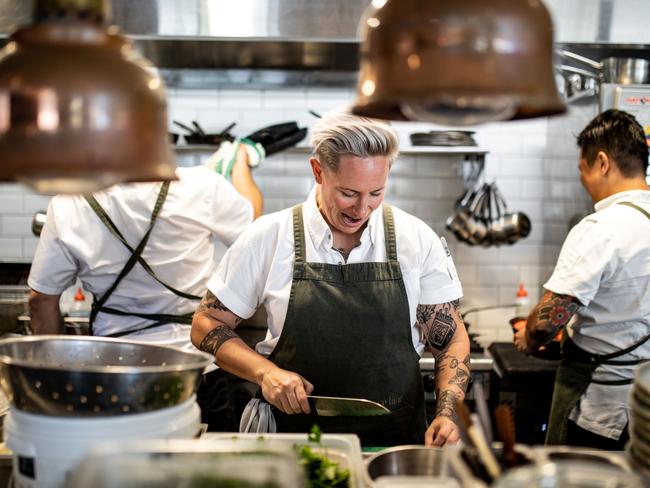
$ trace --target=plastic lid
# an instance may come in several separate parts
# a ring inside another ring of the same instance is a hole
[[[528,295],[528,293],[523,283],[520,283],[517,291],[516,296],[518,298],[527,297]]]
[[[79,288],[81,287],[77,288],[77,291],[74,297],[74,300],[77,301],[85,301],[85,296],[81,288]]]

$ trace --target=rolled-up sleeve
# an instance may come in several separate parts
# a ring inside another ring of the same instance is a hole
[[[56,295],[62,293],[65,289],[74,284],[78,271],[78,264],[58,235],[53,199],[48,206],[47,217],[41,233],[32,263],[28,280],[29,287],[37,292],[50,295]]]
[[[452,256],[446,243],[443,238],[438,237],[433,231],[429,229],[426,241],[428,245],[424,247],[424,258],[422,266],[422,271],[420,279],[420,292],[419,304],[437,304],[450,302],[458,299],[463,296],[462,287],[456,271]]]
[[[554,293],[574,297],[584,306],[588,306],[595,296],[599,288],[603,275],[616,258],[612,256],[608,242],[612,236],[603,229],[597,222],[585,219],[570,231],[561,249],[556,266],[550,279],[544,284],[544,288]]]
[[[228,309],[238,316],[245,319],[251,317],[257,309],[263,290],[263,284],[265,280],[265,274],[257,259],[259,252],[258,248],[262,240],[261,236],[256,235],[255,230],[249,227],[229,249],[223,257],[215,273],[209,281],[207,287]]]

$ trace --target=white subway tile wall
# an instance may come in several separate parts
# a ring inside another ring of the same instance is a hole
[[[474,128],[477,143],[488,151],[483,178],[487,181],[495,181],[505,196],[510,210],[525,212],[532,220],[533,229],[530,236],[512,246],[484,248],[461,244],[444,227],[445,218],[453,212],[454,204],[463,192],[462,165],[463,155],[404,154],[395,162],[390,179],[387,201],[421,218],[448,241],[465,293],[461,306],[461,310],[513,303],[518,283],[524,282],[533,305],[542,291],[542,285],[551,274],[558,252],[572,220],[591,211],[591,205],[578,180],[575,136],[597,113],[596,105],[574,107],[565,115],[548,119],[488,124]],[[240,137],[269,124],[295,120],[302,126],[311,126],[316,119],[308,110],[321,113],[346,107],[354,100],[354,90],[340,89],[227,90],[203,90],[171,89],[169,93],[169,129],[183,135],[183,130],[172,124],[172,119],[190,125],[194,119],[208,132],[219,132],[233,121],[238,123],[231,131]],[[46,209],[49,198],[32,192],[16,184],[1,184],[0,189],[0,262],[30,262],[38,240],[31,235],[31,220],[33,212]],[[265,196],[265,212],[272,212],[300,202],[313,185],[309,162],[309,151],[282,152],[263,162],[254,175]],[[517,312],[512,308],[471,313],[467,318],[472,331],[480,334],[479,341],[510,340],[512,335],[508,319]],[[403,145],[409,145],[409,133],[441,128],[426,123],[395,123]],[[208,157],[209,153],[178,152],[178,166],[199,164]],[[299,145],[309,145],[307,139]]]

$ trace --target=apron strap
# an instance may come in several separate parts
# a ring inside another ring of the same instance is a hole
[[[631,202],[618,202],[619,205],[624,205],[629,207],[635,209],[640,212],[644,215],[649,219],[650,219],[650,214],[646,210],[639,206]]]
[[[388,204],[383,204],[383,211],[384,233],[387,257],[389,262],[398,262],[396,248],[396,238],[393,214],[392,209]]]
[[[303,221],[302,204],[298,204],[292,208],[293,218],[294,251],[294,264],[304,263],[306,259],[305,246],[304,224]]]
[[[132,253],[121,271],[107,291],[98,299],[93,302],[89,320],[90,334],[93,335],[93,324],[99,312],[103,312],[116,315],[131,316],[138,316],[144,318],[150,318],[158,322],[137,330],[142,330],[172,322],[186,323],[186,316],[182,316],[159,314],[151,314],[151,318],[145,316],[149,314],[141,314],[121,311],[103,306],[123,279],[138,261],[152,277],[170,291],[185,298],[196,299],[200,298],[177,290],[161,281],[146,262],[142,259],[141,254],[147,243],[167,196],[170,183],[165,181],[161,186],[151,215],[149,227],[135,249],[131,247],[117,227],[94,197],[90,194],[84,197],[100,220],[114,236],[118,238]],[[131,333],[137,331],[133,330],[124,333]]]

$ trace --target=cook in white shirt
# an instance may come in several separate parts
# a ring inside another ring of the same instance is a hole
[[[578,136],[578,144],[581,150],[579,166],[581,182],[595,203],[595,213],[586,217],[571,230],[563,246],[553,275],[544,286],[548,291],[528,317],[526,329],[516,334],[515,341],[521,351],[532,351],[546,343],[565,325],[567,338],[563,345],[563,362],[558,371],[546,443],[576,445],[617,450],[622,449],[629,436],[626,430],[628,422],[628,396],[635,366],[650,357],[650,194],[645,178],[648,161],[648,149],[642,128],[631,114],[610,109],[596,117]]]
[[[261,210],[262,197],[250,174],[246,153],[242,151],[236,164],[236,188],[224,178],[206,167],[180,168],[175,172],[180,180],[172,182],[142,255],[162,282],[189,295],[202,295],[215,268],[215,245],[222,243],[229,247],[253,219]],[[97,216],[81,195],[56,195],[51,201],[27,282],[31,288],[30,307],[32,326],[35,333],[62,333],[59,306],[59,295],[79,278],[84,288],[98,298],[105,295],[132,254]],[[130,339],[187,347],[192,347],[189,339],[190,325],[172,321],[156,327],[150,327],[155,321],[128,313],[182,316],[194,311],[197,301],[176,294],[148,274],[137,262],[115,289],[104,305],[127,314],[98,313],[93,324],[93,334],[103,336],[126,336]],[[93,195],[131,247],[135,248],[149,227],[152,210],[161,190],[161,183],[135,183],[117,185]]]
[[[319,120],[312,132],[313,156],[310,161],[316,185],[303,205],[261,217],[231,246],[208,285],[208,292],[193,321],[192,343],[216,356],[218,366],[260,385],[262,398],[272,405],[279,431],[305,431],[315,421],[325,430],[355,432],[368,442],[410,440],[426,443],[440,445],[458,440],[457,428],[452,419],[456,400],[462,401],[469,376],[469,341],[457,308],[462,292],[453,262],[444,242],[422,221],[394,207],[383,204],[389,170],[397,151],[397,137],[392,128],[383,122],[336,113]],[[392,411],[381,424],[346,426],[339,417],[333,423],[312,413],[306,395],[312,392],[316,395],[364,397],[380,402]],[[437,358],[438,416],[427,429],[425,421],[418,358],[428,344]],[[237,336],[234,330],[241,320],[249,317],[262,305],[269,316],[267,337],[252,351]]]

